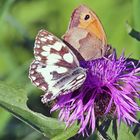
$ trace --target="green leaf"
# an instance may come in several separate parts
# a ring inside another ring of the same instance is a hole
[[[110,126],[107,132],[107,133],[112,140],[117,140],[115,139],[120,140],[136,140],[136,138],[132,133],[130,129],[126,124],[122,123],[120,124],[122,125],[114,127],[113,122],[114,121],[112,121]],[[117,135],[116,139],[114,133],[113,132],[116,131],[117,132],[116,137]]]
[[[135,39],[139,41],[140,41],[140,32],[137,31],[133,28],[127,23],[126,24],[126,28],[129,35]]]
[[[6,112],[4,109],[0,108],[0,134],[3,134],[2,132],[3,132],[7,124],[11,118],[11,117],[10,113]],[[1,136],[2,135],[0,135],[0,136]]]
[[[75,135],[76,134],[79,127],[76,124],[71,127],[67,129],[65,129],[65,125],[64,123],[59,121],[56,119],[48,117],[45,116],[40,113],[35,112],[31,110],[27,107],[27,102],[28,100],[26,92],[22,89],[17,87],[12,87],[9,85],[3,84],[1,81],[0,84],[0,106],[4,108],[10,112],[16,117],[22,121],[29,125],[33,128],[40,132],[45,136],[51,139],[51,138],[54,140],[64,140],[69,138]]]

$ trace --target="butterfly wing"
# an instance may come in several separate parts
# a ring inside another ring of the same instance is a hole
[[[67,31],[63,37],[63,39],[71,45],[82,55],[84,59],[88,60],[98,58],[104,55],[107,49],[106,36],[103,28],[101,23],[99,19],[94,12],[90,10],[90,9],[83,5],[82,5],[77,8],[76,8],[72,14],[70,23],[69,27]]]
[[[48,102],[48,101],[53,99],[57,96],[62,93],[62,94],[68,92],[73,91],[80,87],[83,83],[86,77],[86,73],[84,69],[79,66],[79,63],[76,57],[70,49],[59,39],[47,31],[45,30],[40,30],[35,40],[34,51],[35,60],[32,63],[30,67],[29,73],[29,77],[33,83],[35,85],[40,88],[46,92],[45,96],[44,94],[43,102]]]

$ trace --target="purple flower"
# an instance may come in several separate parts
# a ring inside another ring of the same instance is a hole
[[[136,116],[136,111],[140,111],[140,107],[138,105],[135,101],[135,99],[140,98],[139,92],[140,90],[140,68],[137,68],[131,60],[129,63],[123,54],[118,60],[114,51],[108,58],[102,58],[94,60],[81,62],[81,66],[87,69],[87,77],[83,85],[77,91],[64,95],[59,96],[57,102],[53,107],[51,111],[60,110],[59,115],[60,120],[64,121],[67,127],[71,126],[77,119],[80,125],[79,133],[85,134],[89,135],[89,132],[93,133],[95,129],[96,119],[106,116],[111,116],[117,118],[119,123],[123,120],[123,121],[129,125],[133,123],[137,123]]]

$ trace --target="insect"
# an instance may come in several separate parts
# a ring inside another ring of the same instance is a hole
[[[63,39],[64,41],[68,43],[78,51],[82,56],[85,60],[89,60],[99,58],[105,55],[110,48],[107,44],[106,37],[106,35],[103,28],[101,23],[99,19],[93,11],[92,11],[87,7],[83,5],[80,6],[74,10],[73,14],[72,12],[70,23],[67,32],[64,34]]]
[[[45,94],[43,95],[42,102],[45,103],[56,98],[58,95],[67,93],[73,91],[77,89],[82,85],[86,78],[86,70],[81,67],[80,68],[79,62],[77,58],[74,53],[70,50],[68,46],[55,36],[47,31],[45,30],[40,30],[37,36],[36,36],[34,48],[34,53],[35,59],[31,64],[29,72],[29,77],[34,85],[45,91]]]

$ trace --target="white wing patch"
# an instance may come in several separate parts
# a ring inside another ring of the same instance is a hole
[[[47,52],[50,53],[50,49],[52,49],[48,46],[50,45],[46,46],[42,46],[42,49]]]
[[[51,45],[48,46],[50,47],[57,50],[58,51],[59,51],[63,48],[61,47],[65,47],[65,44],[61,42],[55,42],[55,44]]]
[[[36,44],[35,44],[34,48],[40,48],[40,45]]]
[[[47,63],[49,61],[53,63],[56,63],[62,59],[62,57],[60,55],[56,54],[49,54]]]
[[[40,56],[36,56],[36,59],[40,61],[41,61],[41,57]]]
[[[51,53],[48,51],[44,51],[46,52],[41,52],[41,55],[43,56],[47,56]]]
[[[68,53],[67,53],[63,55],[63,59],[69,63],[72,63],[73,61],[73,57],[70,52]]]
[[[40,38],[41,41],[46,42],[47,40],[47,38],[42,38],[44,37]]]
[[[52,80],[53,76],[51,73],[53,66],[51,67],[42,68],[41,66],[38,66],[36,70],[37,72],[41,74],[44,78],[45,81],[48,82]]]
[[[53,40],[55,38],[51,35],[48,35],[46,38],[49,40]]]

